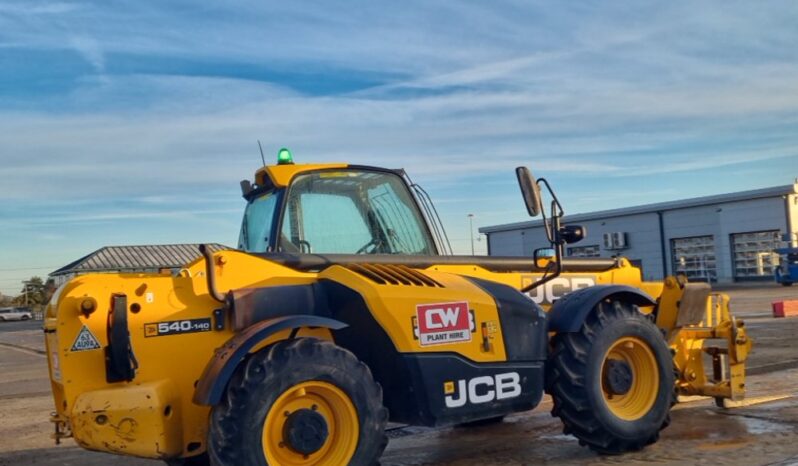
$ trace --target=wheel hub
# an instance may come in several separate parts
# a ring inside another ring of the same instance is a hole
[[[298,453],[305,455],[310,455],[320,450],[325,443],[329,434],[327,422],[323,416],[317,412],[311,409],[300,409],[289,414],[284,425],[283,432],[283,440],[288,447]]]
[[[630,365],[624,361],[611,359],[606,362],[603,383],[605,389],[609,394],[616,395],[623,395],[629,392],[632,386],[633,380],[633,375]]]

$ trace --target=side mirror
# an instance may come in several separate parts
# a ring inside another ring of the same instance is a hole
[[[534,250],[533,255],[534,261],[536,268],[541,269],[546,269],[549,265],[556,257],[556,251],[552,248],[541,248]]]
[[[249,193],[252,192],[254,188],[249,180],[242,180],[240,183],[242,194],[242,196],[246,198]]]
[[[540,188],[537,183],[530,170],[526,167],[516,167],[516,173],[519,184],[524,200],[529,215],[533,217],[540,215],[541,211],[541,195]]]

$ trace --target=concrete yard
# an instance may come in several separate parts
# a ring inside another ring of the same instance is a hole
[[[390,431],[391,440],[382,460],[382,465],[514,465],[543,463],[560,465],[581,464],[650,464],[798,465],[798,318],[775,319],[770,316],[770,301],[787,298],[798,299],[798,287],[785,288],[770,284],[734,286],[724,290],[732,296],[732,311],[745,321],[755,345],[749,361],[748,397],[752,404],[746,407],[727,409],[717,408],[711,400],[703,399],[677,405],[673,411],[673,423],[663,433],[660,442],[640,452],[614,457],[600,457],[579,446],[574,438],[562,435],[559,420],[549,417],[550,402],[547,398],[537,410],[508,417],[503,424],[473,428],[401,428]],[[39,322],[7,322],[0,325],[0,465],[113,465],[117,466],[156,465],[160,462],[82,451],[70,440],[57,447],[50,438],[52,427],[48,421],[48,413],[52,410],[46,364]]]

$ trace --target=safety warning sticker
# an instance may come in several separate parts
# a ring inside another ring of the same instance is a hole
[[[78,334],[72,346],[70,351],[75,352],[99,349],[101,347],[98,340],[92,333],[87,326],[84,325]]]

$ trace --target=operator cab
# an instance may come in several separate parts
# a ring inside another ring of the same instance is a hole
[[[437,255],[438,249],[407,182],[399,172],[385,169],[338,164],[322,165],[294,165],[281,149],[278,165],[265,167],[256,174],[256,185],[242,181],[242,190],[247,203],[239,238],[239,249],[253,253],[276,252],[303,254],[380,254]]]

